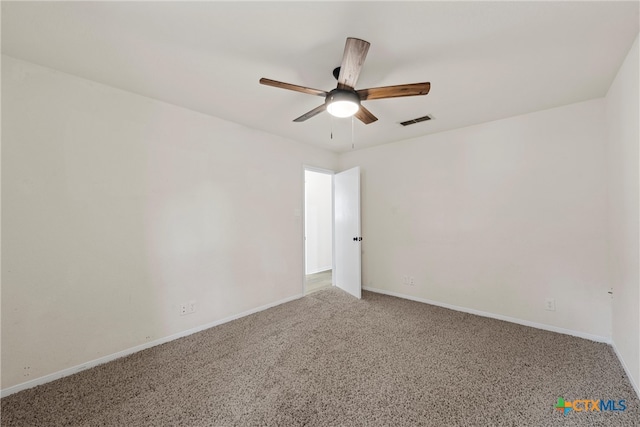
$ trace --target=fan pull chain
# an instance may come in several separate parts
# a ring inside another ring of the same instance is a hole
[[[352,145],[352,149],[356,148],[355,147],[354,140],[354,116],[351,116],[351,127]]]
[[[330,139],[333,139],[333,122],[334,120],[332,115],[331,114],[330,121],[331,125],[330,126]]]

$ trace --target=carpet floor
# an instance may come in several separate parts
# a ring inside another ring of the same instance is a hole
[[[2,426],[434,426],[640,426],[640,404],[611,347],[604,344],[365,291],[360,301],[336,288],[328,288],[305,297],[108,363],[1,399]],[[566,415],[553,408],[560,397],[567,401],[600,399],[626,402],[626,411],[569,411]]]

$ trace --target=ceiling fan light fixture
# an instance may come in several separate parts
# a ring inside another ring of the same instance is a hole
[[[335,89],[328,94],[325,101],[327,111],[332,115],[336,117],[343,118],[352,116],[357,113],[360,108],[360,100],[358,95],[354,92],[343,90]]]
[[[361,101],[422,95],[428,95],[430,88],[430,82],[406,84],[355,90],[356,84],[368,51],[370,43],[360,39],[348,37],[346,41],[341,65],[333,70],[333,74],[338,82],[337,87],[330,92],[264,78],[259,79],[260,84],[281,88],[316,96],[324,97],[324,103],[318,106],[293,120],[295,122],[303,122],[326,111],[336,117],[355,117],[366,125],[379,120],[368,109],[361,105]]]

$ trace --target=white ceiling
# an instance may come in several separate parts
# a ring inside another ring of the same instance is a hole
[[[356,149],[517,115],[604,96],[639,30],[639,2],[238,2],[2,2],[2,53],[268,132],[340,152],[350,150],[353,136]],[[263,77],[324,90],[334,89],[336,82],[331,73],[341,62],[345,40],[349,35],[372,43],[356,89],[427,81],[431,82],[431,93],[426,96],[367,101],[363,104],[380,119],[369,126],[350,119],[331,119],[327,112],[299,124],[291,120],[323,103],[320,97],[259,85],[258,80]],[[399,122],[428,114],[435,120],[403,128]]]

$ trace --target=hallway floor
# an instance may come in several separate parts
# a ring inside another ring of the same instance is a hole
[[[306,276],[305,283],[305,295],[332,286],[332,269],[312,274]]]

